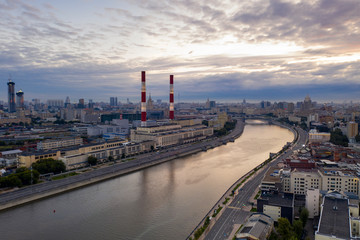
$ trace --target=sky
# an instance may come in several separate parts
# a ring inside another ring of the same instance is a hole
[[[208,98],[221,102],[238,102],[243,100],[279,100],[302,101],[308,93],[314,101],[360,101],[360,0],[250,0],[244,1],[222,0],[101,0],[65,0],[59,1],[43,0],[0,0],[0,100],[7,100],[7,82],[10,76],[15,83],[16,91],[23,89],[26,101],[34,98],[47,99],[65,99],[68,95],[73,103],[80,98],[91,99],[95,101],[109,101],[109,97],[115,96],[123,103],[128,98],[136,103],[140,101],[141,71],[146,71],[147,91],[153,98],[168,101],[169,91],[169,75],[174,74],[175,101],[204,101]]]

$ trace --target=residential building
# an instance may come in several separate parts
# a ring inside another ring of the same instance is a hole
[[[83,143],[83,139],[80,137],[68,137],[70,138],[54,139],[50,139],[41,141],[37,143],[37,149],[40,150],[45,151],[58,148],[62,148],[72,146],[78,145],[82,145]]]
[[[330,140],[330,133],[323,132],[319,132],[315,129],[311,129],[309,133],[309,143],[316,143],[329,142]]]

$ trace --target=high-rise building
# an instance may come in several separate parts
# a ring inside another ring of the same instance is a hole
[[[16,104],[18,109],[19,108],[24,109],[24,92],[22,90],[18,90],[20,91],[16,92],[17,99]]]
[[[91,109],[94,108],[94,103],[92,99],[89,99],[88,107]]]
[[[9,77],[9,80],[7,84],[8,86],[8,112],[13,113],[11,112],[16,112],[15,95],[15,84]]]
[[[85,104],[84,99],[79,99],[78,108],[85,108]]]
[[[51,99],[47,100],[47,103],[48,107],[62,108],[64,105],[64,101],[60,99]]]
[[[110,106],[117,106],[118,105],[118,101],[117,97],[110,97]]]
[[[66,108],[67,107],[71,104],[70,101],[70,99],[68,95],[66,98],[64,107]]]
[[[347,127],[347,137],[350,139],[355,138],[358,134],[358,123],[354,122],[350,121],[352,122],[348,122]]]
[[[302,106],[302,110],[305,111],[309,111],[311,109],[312,105],[311,99],[310,98],[308,94],[305,98],[305,99]]]

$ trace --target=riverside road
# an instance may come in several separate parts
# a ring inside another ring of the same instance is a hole
[[[242,209],[245,205],[249,205],[250,198],[254,195],[254,191],[260,184],[265,172],[272,166],[276,165],[279,162],[291,155],[292,151],[300,149],[306,142],[308,137],[306,132],[298,127],[297,129],[299,136],[297,143],[293,146],[292,150],[288,150],[287,152],[283,154],[277,159],[269,164],[260,171],[254,177],[249,179],[241,188],[238,194],[235,195],[233,200],[230,205],[225,208],[222,214],[205,237],[206,240],[220,239],[224,240],[232,238],[231,233],[235,224],[243,224],[245,220],[251,213]]]
[[[78,184],[84,185],[93,183],[97,179],[105,180],[107,176],[112,177],[118,176],[125,174],[158,164],[178,156],[183,156],[184,154],[198,150],[204,150],[218,146],[219,146],[240,136],[243,131],[245,123],[239,119],[238,122],[234,130],[229,134],[221,138],[211,138],[198,143],[188,144],[162,150],[159,152],[148,153],[136,156],[136,159],[131,161],[114,164],[110,166],[105,166],[67,178],[59,180],[46,182],[18,189],[13,191],[0,194],[0,206],[5,206],[10,203],[17,202],[23,203],[31,201],[31,199],[36,200],[41,198],[41,196],[49,196],[55,190],[59,190],[55,193],[71,190],[71,186]],[[9,206],[11,207],[16,205],[16,204]],[[6,207],[1,208],[5,209]]]

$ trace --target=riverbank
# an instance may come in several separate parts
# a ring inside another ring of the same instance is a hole
[[[232,207],[237,210],[243,209],[245,203],[248,204],[248,201],[241,203],[239,199],[235,200],[241,190],[244,190],[243,193],[244,194],[249,191],[251,196],[257,193],[257,188],[255,187],[246,187],[250,181],[254,182],[258,182],[262,177],[270,163],[274,163],[287,149],[292,148],[296,145],[299,145],[300,140],[299,137],[299,132],[290,125],[286,125],[276,122],[271,122],[271,124],[290,130],[294,134],[294,138],[291,145],[287,145],[277,153],[242,176],[234,183],[227,190],[214,205],[186,239],[203,239],[211,230],[213,226],[217,223],[224,212],[227,207],[231,205],[234,200],[241,206]],[[253,186],[258,186],[258,183],[254,184],[252,183]],[[253,181],[256,176],[257,180]],[[247,188],[250,190],[245,190]],[[215,212],[218,214],[213,214]]]
[[[179,158],[184,157],[203,151],[223,145],[230,141],[233,141],[243,133],[245,123],[239,120],[234,130],[229,134],[221,138],[214,138],[201,142],[193,144],[183,145],[164,151],[161,153],[149,153],[137,156],[136,159],[126,162],[98,168],[91,171],[82,173],[78,175],[59,180],[42,183],[22,188],[6,193],[0,194],[0,210],[4,210],[34,201],[66,192],[113,178],[128,174],[156,165]]]

